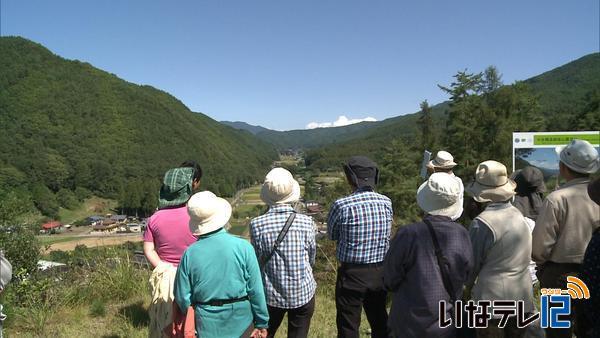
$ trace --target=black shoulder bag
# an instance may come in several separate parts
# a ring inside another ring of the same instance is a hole
[[[457,298],[454,295],[454,289],[451,282],[448,269],[449,265],[449,261],[443,254],[440,247],[437,236],[430,221],[428,220],[423,220],[427,226],[431,236],[435,250],[435,254],[437,258],[438,266],[439,266],[445,290],[446,290],[450,297],[451,303],[452,301],[453,305]]]
[[[281,243],[284,239],[296,216],[296,212],[294,210],[287,219],[285,224],[283,228],[281,230],[274,244],[272,249],[269,254],[262,259],[261,258],[260,265],[261,269],[263,269],[266,264],[267,264],[274,254],[276,250]]]
[[[455,306],[456,298],[454,295],[454,289],[451,282],[448,269],[450,264],[448,259],[443,254],[440,247],[437,236],[430,221],[424,219],[423,221],[427,226],[431,236],[435,250],[435,253],[440,270],[444,287],[448,294],[452,303],[453,307]],[[468,338],[475,337],[475,333],[474,329],[470,328],[463,324],[461,328],[456,328],[457,337],[462,338]],[[454,314],[456,310],[455,308],[452,315],[453,320],[454,322]],[[464,314],[462,317],[464,318]]]

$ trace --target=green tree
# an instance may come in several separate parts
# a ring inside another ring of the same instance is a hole
[[[466,71],[460,71],[454,76],[455,80],[447,87],[438,85],[441,90],[450,95],[450,106],[447,112],[448,116],[446,124],[445,141],[445,145],[452,154],[459,155],[455,159],[460,165],[459,170],[467,170],[477,164],[477,147],[475,143],[481,138],[481,131],[477,129],[478,120],[483,116],[482,111],[482,99],[479,95],[484,90],[483,73],[469,73]]]
[[[570,129],[577,130],[600,130],[600,89],[596,89],[587,93],[584,99],[586,103],[584,107],[578,112],[573,117],[570,121]]]
[[[32,186],[31,191],[32,196],[34,204],[40,211],[44,215],[53,218],[58,218],[59,205],[56,199],[55,194],[42,183],[37,183]]]
[[[431,108],[425,99],[420,105],[421,111],[420,109],[419,116],[417,122],[420,132],[421,150],[428,150],[433,151],[435,144],[435,132],[432,114]]]
[[[69,166],[65,159],[61,155],[55,154],[47,154],[47,167],[44,173],[44,181],[49,188],[55,192],[59,190],[65,183],[69,177]]]
[[[20,215],[22,215],[32,210],[33,206],[29,193],[23,189],[5,190],[0,188],[0,229],[13,225],[18,221]]]
[[[490,93],[495,91],[500,88],[503,84],[501,80],[502,76],[496,67],[492,65],[487,67],[484,72],[483,77],[483,93]]]
[[[415,192],[420,183],[419,173],[417,165],[419,153],[410,149],[406,143],[399,139],[394,139],[389,146],[385,147],[382,158],[379,162],[380,172],[380,179],[378,191],[389,197],[392,201],[395,217],[402,223],[415,221],[419,214],[419,210],[416,201]]]

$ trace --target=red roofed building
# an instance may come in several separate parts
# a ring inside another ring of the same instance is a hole
[[[46,223],[42,225],[42,229],[47,230],[57,229],[63,226],[62,225],[59,221],[52,221],[47,223]]]

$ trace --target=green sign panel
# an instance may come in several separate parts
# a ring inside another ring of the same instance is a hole
[[[585,140],[595,145],[600,144],[600,133],[592,133],[588,134],[550,134],[534,135],[534,145],[565,145],[570,143],[574,139],[578,139]]]

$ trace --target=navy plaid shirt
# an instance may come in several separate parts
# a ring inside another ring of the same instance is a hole
[[[315,262],[316,248],[315,236],[316,232],[316,227],[311,217],[301,214],[297,214],[286,236],[264,268],[263,275],[267,304],[273,307],[291,309],[301,307],[310,301],[314,295],[316,286],[312,271],[312,266]],[[251,242],[255,249],[259,262],[270,253],[281,230],[293,210],[289,204],[271,206],[267,213],[252,220],[250,224],[250,234]]]
[[[337,241],[337,257],[340,262],[360,264],[378,263],[383,261],[388,250],[389,246],[391,228],[393,213],[391,200],[387,197],[368,189],[358,189],[351,195],[341,198],[334,202],[329,212],[327,224],[328,230],[328,238]]]

